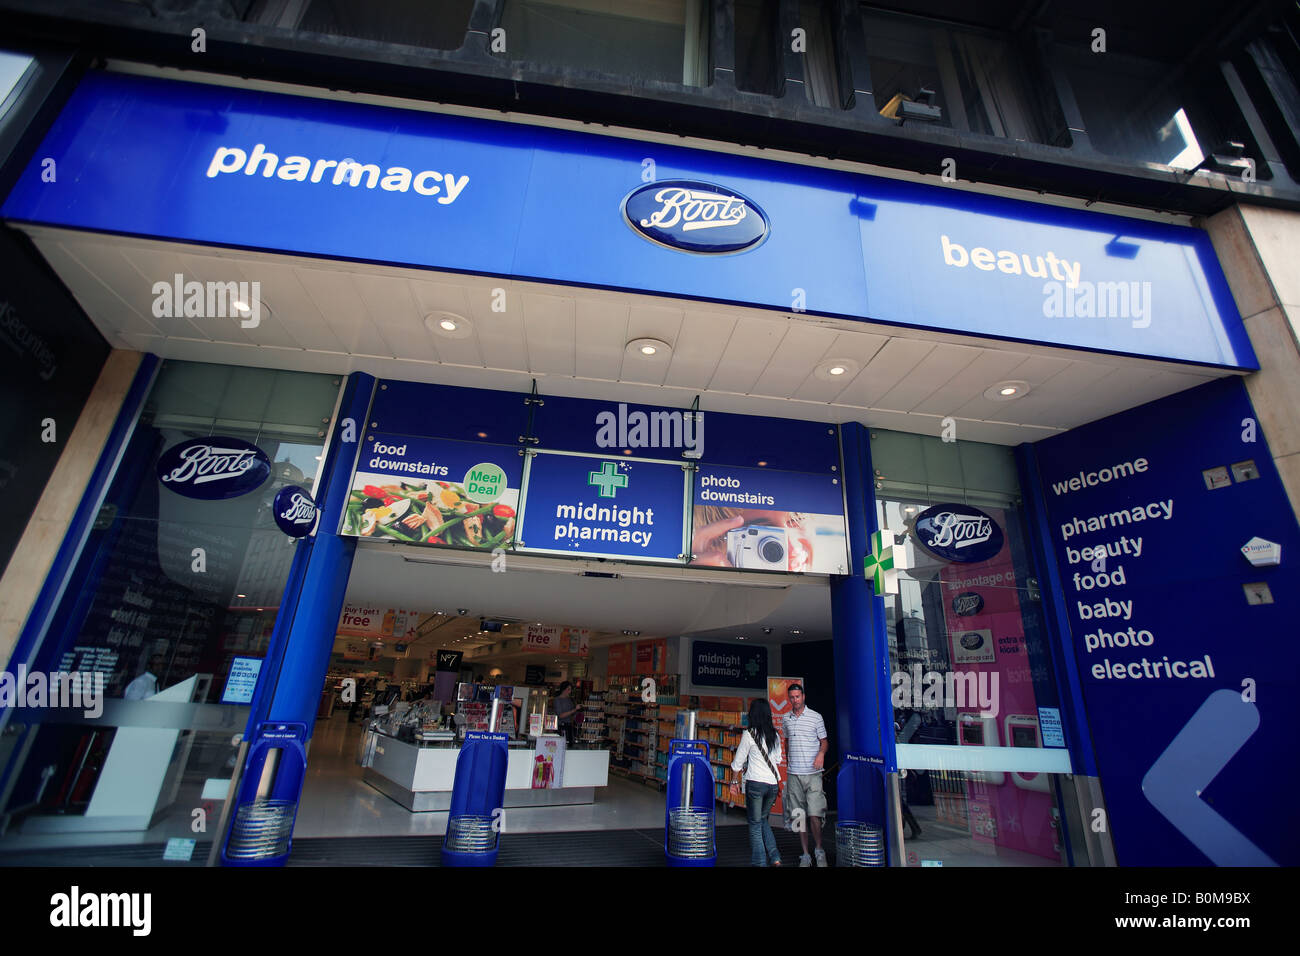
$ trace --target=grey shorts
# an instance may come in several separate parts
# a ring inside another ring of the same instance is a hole
[[[824,820],[827,812],[827,804],[822,781],[822,772],[805,775],[788,774],[785,795],[789,810],[802,809],[806,816],[814,816]]]

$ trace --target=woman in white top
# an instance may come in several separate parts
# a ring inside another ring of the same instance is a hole
[[[780,739],[775,730],[770,707],[766,699],[759,697],[752,702],[748,715],[748,727],[743,733],[730,768],[739,775],[730,784],[732,792],[740,792],[742,770],[745,778],[745,798],[751,848],[751,862],[753,866],[781,865],[780,856],[769,820],[770,814],[778,793],[779,779],[776,770],[782,758]]]

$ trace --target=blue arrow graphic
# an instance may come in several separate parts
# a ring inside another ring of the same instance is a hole
[[[1201,794],[1259,727],[1260,718],[1255,704],[1243,700],[1239,692],[1225,689],[1213,692],[1179,732],[1150,768],[1142,781],[1143,793],[1155,809],[1217,866],[1276,866],[1278,864],[1200,798]]]

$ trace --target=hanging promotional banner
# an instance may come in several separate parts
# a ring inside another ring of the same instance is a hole
[[[634,645],[635,651],[635,674],[656,674],[665,673],[667,668],[667,642],[664,638],[655,640],[638,642]]]
[[[692,565],[757,570],[847,574],[848,556],[842,487],[834,476],[783,471],[701,465],[696,475],[692,521]]]
[[[625,676],[633,673],[635,657],[635,645],[631,643],[609,645],[608,652],[607,674],[611,676]]]
[[[631,559],[639,561],[678,562],[682,555],[686,472],[680,463],[665,463],[636,459],[538,452],[530,453],[523,523],[518,548],[532,552]]]
[[[391,639],[408,642],[415,638],[418,624],[428,612],[402,609],[384,608],[345,604],[335,633],[340,636],[348,636]]]
[[[590,630],[557,626],[529,625],[524,636],[522,649],[526,651],[539,652],[566,653],[585,657],[589,653]]]
[[[521,466],[516,447],[495,445],[368,432],[354,479],[341,533],[354,536],[382,538],[415,545],[456,547],[490,551],[498,547],[509,548],[513,544],[518,506]]]

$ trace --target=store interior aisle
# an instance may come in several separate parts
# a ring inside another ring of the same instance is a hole
[[[294,832],[295,840],[306,838],[421,835],[429,836],[445,834],[448,813],[436,811],[413,813],[366,783],[357,758],[361,745],[362,723],[348,723],[346,712],[338,710],[333,716],[316,721],[308,759],[307,773]],[[607,787],[597,789],[595,804],[552,807],[512,808],[507,811],[506,833],[534,833],[663,828],[665,811],[664,794],[656,788],[612,774]],[[718,810],[717,826],[744,826],[744,810]]]

